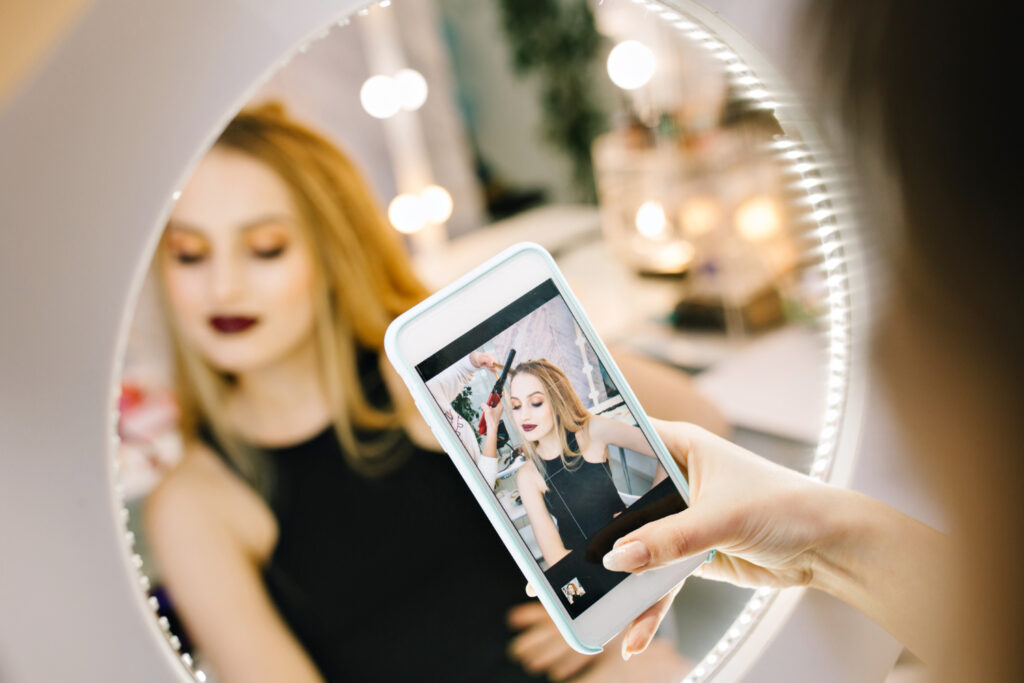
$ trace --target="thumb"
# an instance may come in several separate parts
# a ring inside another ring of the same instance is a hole
[[[662,519],[651,522],[618,540],[611,551],[603,557],[603,566],[612,571],[638,572],[661,567],[681,559],[706,552],[723,544],[727,538],[729,531],[723,519],[707,513],[702,509],[694,507]]]

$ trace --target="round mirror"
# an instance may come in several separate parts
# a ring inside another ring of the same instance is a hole
[[[131,239],[91,306],[106,306],[107,337],[95,337],[96,347],[114,349],[118,403],[112,415],[80,410],[83,432],[119,435],[112,457],[116,544],[127,540],[131,604],[144,605],[152,632],[161,634],[173,658],[198,680],[235,680],[239,674],[222,671],[235,648],[281,653],[281,660],[322,675],[385,646],[422,593],[452,595],[466,578],[444,571],[427,586],[412,576],[358,574],[339,590],[324,578],[343,569],[326,563],[317,577],[295,572],[315,557],[351,564],[348,523],[374,532],[374,504],[399,509],[418,494],[408,534],[421,540],[444,536],[454,517],[425,486],[395,484],[417,459],[446,457],[416,451],[382,474],[338,455],[332,477],[272,465],[255,473],[240,466],[234,449],[278,463],[332,433],[352,436],[331,419],[348,383],[387,383],[386,370],[375,365],[372,331],[354,319],[338,323],[360,341],[351,357],[324,355],[325,314],[341,295],[326,283],[355,272],[351,290],[385,276],[407,304],[516,241],[537,241],[551,251],[651,416],[695,421],[778,463],[839,484],[849,475],[863,397],[851,367],[859,362],[856,242],[839,177],[807,118],[777,76],[745,41],[704,8],[686,2],[537,2],[529,10],[507,0],[393,0],[360,9],[346,2],[328,3],[269,28],[276,11],[250,8],[242,24],[267,39],[233,57],[218,78],[234,89],[221,91],[212,77],[190,91],[170,58],[161,73],[205,106],[181,126],[181,146],[152,159],[154,170],[133,210],[84,207]],[[743,670],[741,643],[767,640],[800,598],[799,591],[745,590],[691,578],[650,653],[624,664],[615,652],[571,665],[597,680],[621,680],[631,669],[644,680],[705,680],[732,663],[734,676]],[[522,577],[513,569],[472,596],[482,618],[499,619],[503,639],[475,648],[519,672],[522,664],[553,674],[549,660],[515,649],[510,661],[503,653],[524,626],[505,632],[504,621],[519,598]],[[361,623],[331,621],[360,593],[367,615],[387,596],[395,607],[364,640],[345,637],[351,652],[336,647],[338,634],[358,632]],[[332,205],[344,215],[336,221],[369,243],[346,249],[308,227]],[[320,380],[312,391],[265,372],[267,357],[315,368]],[[298,175],[299,158],[345,191],[306,206],[295,199],[323,187]],[[231,619],[267,624],[261,640],[230,644]],[[187,470],[201,490],[175,484],[198,442],[206,460]],[[219,540],[189,531],[213,527],[217,518],[236,533]],[[433,472],[435,486],[462,486],[451,467]],[[241,26],[209,16],[208,30],[233,35]],[[27,102],[6,119],[18,125],[40,102]],[[400,307],[393,298],[366,316],[394,315]],[[269,127],[285,135],[255,153]],[[217,586],[249,587],[257,595],[228,595]],[[99,398],[84,391],[67,399],[95,406]],[[373,562],[380,551],[370,544],[355,563]],[[71,48],[81,49],[94,25],[87,22]],[[122,312],[108,312],[127,290],[131,304]],[[354,249],[365,256],[362,269],[345,261]],[[440,671],[426,660],[393,664]],[[158,119],[152,107],[137,112],[140,122]],[[433,618],[458,625],[459,610]],[[262,378],[265,392],[239,395]],[[109,383],[102,369],[82,382]],[[89,480],[107,491],[106,470]],[[112,8],[102,6],[88,20],[99,22]],[[225,438],[224,424],[248,439]],[[95,202],[110,201],[93,185]]]

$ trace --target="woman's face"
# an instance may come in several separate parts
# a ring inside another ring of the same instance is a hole
[[[313,284],[314,270],[310,248],[284,182],[266,165],[242,152],[216,146],[203,158],[174,207],[161,246],[163,282],[172,311],[187,342],[193,344],[211,365],[224,372],[242,373],[265,368],[287,357],[312,339],[314,324]]]
[[[526,437],[533,441],[540,440],[554,429],[554,417],[552,412],[549,398],[540,380],[532,375],[523,373],[515,375],[510,384],[510,402],[513,418]]]

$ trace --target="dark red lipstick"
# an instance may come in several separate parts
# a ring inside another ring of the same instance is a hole
[[[242,316],[214,316],[209,319],[210,324],[216,331],[226,334],[230,334],[242,332],[252,327],[258,322],[257,318]]]
[[[523,423],[525,424],[520,425],[524,432],[529,432],[536,428],[537,425],[528,423]]]

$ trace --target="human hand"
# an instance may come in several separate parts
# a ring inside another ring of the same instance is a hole
[[[622,650],[623,637],[620,635],[607,644],[603,652],[596,655],[583,655],[569,647],[540,603],[535,601],[514,607],[508,612],[508,623],[511,628],[522,631],[511,641],[508,654],[532,674],[544,674],[552,681],[570,680],[589,683],[608,683],[669,681],[679,681],[693,665],[676,652],[670,643],[661,639],[655,640],[643,656],[627,663],[617,654]],[[667,608],[675,592],[661,602]]]
[[[698,569],[695,575],[747,587],[807,585],[811,582],[818,553],[833,538],[835,528],[828,513],[835,497],[842,492],[764,459],[693,424],[652,421],[671,454],[688,474],[690,489],[690,507],[681,512],[650,523],[618,540],[603,562],[610,570],[639,572],[663,566],[687,557],[718,549],[712,561]],[[625,633],[623,656],[644,651],[671,602],[662,600],[634,621]]]
[[[485,367],[489,369],[494,370],[499,363],[498,358],[492,354],[483,352],[478,352],[474,351],[469,354],[470,363],[476,368]]]
[[[592,656],[582,654],[572,649],[566,642],[542,605],[537,601],[516,605],[507,613],[507,622],[510,628],[520,632],[512,640],[508,649],[509,656],[520,663],[525,670],[533,674],[546,674],[550,680],[559,681],[575,676],[595,660]]]
[[[485,402],[480,406],[484,416],[488,434],[496,433],[497,426],[503,414],[504,407],[502,402],[498,401],[496,405],[492,407]]]

